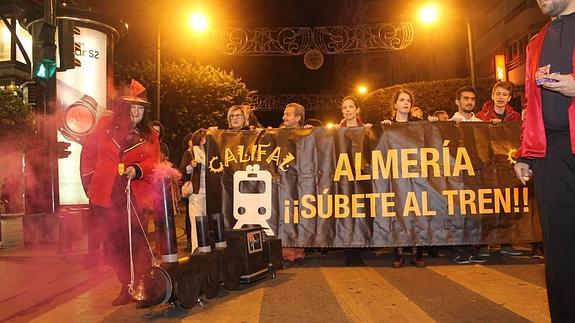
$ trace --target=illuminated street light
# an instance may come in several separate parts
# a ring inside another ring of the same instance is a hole
[[[439,15],[439,11],[436,5],[434,4],[428,4],[424,6],[419,10],[419,15],[420,21],[424,23],[425,24],[429,24],[434,23],[437,19]]]
[[[357,91],[358,94],[363,95],[368,91],[367,87],[363,85],[359,85],[361,86],[358,86],[356,91]]]
[[[206,31],[208,27],[208,22],[207,18],[204,14],[200,12],[196,12],[190,17],[189,22],[190,25],[193,30],[200,33]]]
[[[161,33],[160,22],[158,21],[156,36],[156,63],[155,61],[156,69],[156,103],[157,113],[156,120],[160,121],[161,112],[160,103],[160,97],[161,93],[160,89],[161,79]],[[189,25],[194,32],[201,33],[207,30],[208,26],[208,21],[205,15],[198,11],[192,15],[189,19]]]
[[[467,34],[468,50],[469,54],[470,76],[472,87],[476,89],[476,80],[475,63],[473,43],[472,31],[469,18],[469,13],[463,14],[466,25]],[[439,16],[439,9],[434,5],[429,4],[423,7],[419,10],[419,18],[422,23],[426,24],[430,24],[438,20]]]

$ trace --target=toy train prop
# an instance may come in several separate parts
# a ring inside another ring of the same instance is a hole
[[[198,249],[190,256],[178,258],[173,208],[171,206],[172,196],[169,183],[162,181],[162,214],[156,218],[156,230],[160,232],[159,247],[162,262],[158,265],[154,265],[149,272],[142,277],[136,286],[132,296],[140,308],[170,303],[188,309],[193,307],[203,297],[210,299],[216,296],[221,286],[229,290],[237,288],[240,282],[249,283],[270,275],[275,278],[275,273],[282,265],[281,240],[274,237],[267,237],[261,227],[240,228],[226,231],[222,213],[196,217],[196,224],[198,240]]]

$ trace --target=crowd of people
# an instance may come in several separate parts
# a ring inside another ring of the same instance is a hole
[[[552,320],[558,322],[575,322],[575,312],[571,306],[575,297],[575,220],[573,216],[575,187],[575,83],[573,71],[575,36],[575,0],[537,0],[542,12],[551,17],[551,21],[531,40],[527,48],[526,107],[521,139],[520,160],[514,167],[518,179],[524,184],[533,177],[541,218],[545,249],[547,288]],[[113,113],[103,117],[84,143],[81,159],[82,181],[91,205],[91,227],[98,228],[90,241],[90,249],[98,249],[104,241],[114,252],[110,253],[122,286],[120,293],[112,304],[119,305],[131,302],[129,291],[133,286],[134,274],[137,278],[150,264],[150,254],[144,245],[145,233],[138,229],[138,225],[124,220],[131,204],[139,222],[148,223],[144,219],[158,209],[153,200],[152,176],[155,165],[169,157],[169,149],[161,142],[162,124],[146,122],[144,113],[149,104],[143,95],[145,89],[136,82],[132,82],[131,95],[120,97],[112,109]],[[521,120],[521,115],[509,105],[513,92],[513,83],[500,81],[493,86],[491,100],[485,102],[480,112],[475,115],[476,97],[475,89],[468,86],[457,90],[454,100],[457,110],[450,118],[445,110],[435,111],[426,117],[421,109],[415,106],[414,95],[404,88],[396,92],[391,103],[393,118],[380,121],[383,127],[396,123],[452,121],[457,122],[486,122],[497,124]],[[195,230],[195,217],[206,215],[205,196],[206,136],[210,129],[198,129],[184,139],[185,152],[178,166],[184,181],[189,182],[190,190],[184,197],[186,206],[186,233],[188,250],[193,253],[197,245]],[[227,112],[228,130],[263,130],[248,105],[233,105]],[[285,106],[281,128],[294,128],[322,126],[321,120],[306,119],[304,107],[296,102]],[[338,127],[373,127],[361,119],[359,102],[351,95],[341,101],[342,119]],[[489,254],[489,246],[464,246],[455,248],[453,259],[456,263],[485,262]],[[394,249],[392,267],[399,268],[405,264],[406,251],[410,250],[410,264],[424,268],[423,248],[413,246]],[[347,266],[363,265],[360,248],[344,249]],[[306,257],[302,248],[285,248],[283,255],[286,260],[293,262]],[[521,254],[510,245],[500,245],[501,254],[512,256]],[[128,238],[133,241],[135,253],[130,257]],[[127,186],[131,189],[132,195],[125,194]],[[133,257],[133,272],[128,271]],[[427,253],[434,254],[434,249],[427,249]]]

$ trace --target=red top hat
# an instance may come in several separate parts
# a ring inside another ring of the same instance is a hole
[[[135,104],[145,105],[146,107],[150,105],[150,103],[147,99],[146,88],[136,80],[132,79],[129,89],[129,95],[122,96],[119,98],[121,103],[126,103],[130,105]]]

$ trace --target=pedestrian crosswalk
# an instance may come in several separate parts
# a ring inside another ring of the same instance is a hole
[[[430,317],[419,307],[390,283],[374,269],[369,267],[361,267],[357,268],[322,268],[321,272],[325,278],[338,303],[346,317],[355,322],[433,322],[433,319]]]
[[[527,319],[534,322],[544,322],[550,320],[545,288],[537,286],[490,268],[488,266],[474,265],[472,266],[466,266],[465,271],[456,266],[435,266],[429,268],[432,270],[491,301],[502,306]]]
[[[232,291],[221,290],[219,295],[204,306],[196,306],[192,309],[169,317],[169,321],[196,322],[435,322],[550,322],[545,288],[540,283],[544,274],[544,266],[540,264],[488,265],[469,265],[463,266],[444,264],[422,268],[408,267],[396,269],[385,266],[371,266],[350,268],[333,266],[295,267],[280,271],[275,279],[270,278],[248,285],[241,285],[239,289]],[[61,304],[37,317],[36,322],[53,321],[55,317],[70,322],[127,322],[143,320],[159,308],[136,310],[132,304],[115,308],[109,307],[109,302],[114,296],[119,286],[110,272],[110,277],[94,288]],[[166,306],[163,310],[167,313],[173,311]]]

